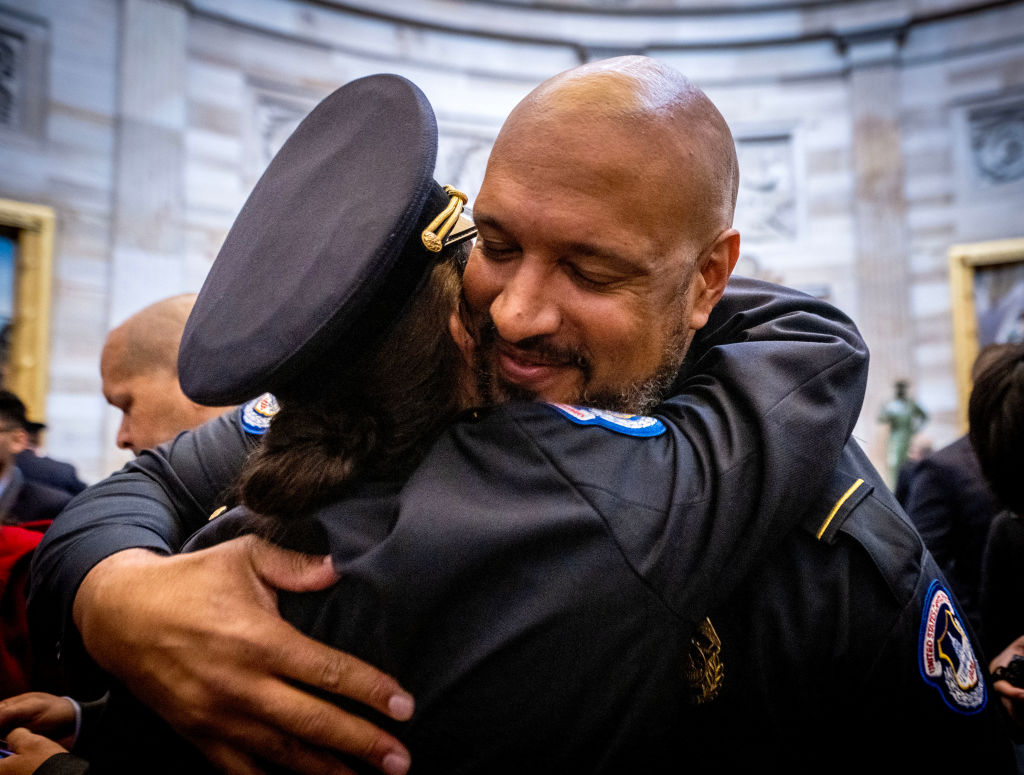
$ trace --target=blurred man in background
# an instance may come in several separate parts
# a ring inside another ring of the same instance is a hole
[[[109,333],[103,348],[100,365],[103,394],[109,404],[123,412],[116,438],[117,447],[131,450],[135,454],[173,438],[180,432],[197,426],[223,413],[228,407],[207,407],[194,403],[183,394],[178,382],[177,359],[179,343],[188,317],[197,295],[190,293],[173,296],[153,303],[133,315]]]
[[[88,485],[79,478],[74,465],[50,457],[42,453],[42,433],[47,429],[45,423],[28,420],[25,426],[27,437],[26,447],[15,456],[15,463],[26,478],[67,492],[72,495],[82,491]]]

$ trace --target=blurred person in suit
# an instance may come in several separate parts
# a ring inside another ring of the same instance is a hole
[[[906,509],[909,496],[911,483],[919,463],[933,452],[931,439],[923,434],[917,434],[911,441],[908,457],[899,470],[893,490],[898,502]]]
[[[923,458],[915,467],[908,487],[906,510],[945,574],[966,614],[976,629],[980,631],[979,588],[983,552],[990,525],[1000,509],[982,471],[968,435],[964,434],[952,443]],[[973,380],[1003,352],[1013,345],[998,344],[985,347],[976,359],[972,369]]]
[[[17,524],[43,522],[53,519],[72,496],[65,490],[53,487],[26,476],[16,464],[16,456],[26,449],[28,444],[27,421],[24,405],[20,398],[8,390],[0,390],[0,520],[5,524]]]
[[[15,464],[26,478],[67,492],[73,496],[87,487],[86,483],[80,479],[73,464],[55,459],[42,453],[41,437],[47,426],[42,422],[27,420],[25,426],[27,437],[26,447],[15,456]]]
[[[1016,344],[1001,348],[996,358],[977,375],[969,404],[969,436],[983,473],[990,485],[1001,511],[991,523],[983,559],[980,594],[983,648],[992,656],[988,665],[993,681],[993,687],[1016,726],[1014,738],[1017,745],[1018,772],[1024,773],[1024,642],[1024,575],[1021,560],[1024,555],[1024,482],[1021,478],[1021,464],[1024,459],[1024,345]]]
[[[7,390],[0,390],[0,697],[26,690],[37,667],[29,640],[26,613],[26,600],[29,566],[34,551],[46,528],[72,497],[70,493],[27,478],[15,464],[16,457],[28,445],[27,420],[24,404],[18,396]]]
[[[25,602],[29,564],[42,532],[73,495],[85,488],[70,465],[35,455],[30,435],[40,433],[46,426],[26,419],[24,405],[12,394],[0,393],[0,466],[8,453],[20,464],[0,469],[0,505],[10,502],[10,510],[3,513],[8,520],[32,524],[5,530],[0,543],[0,596],[3,642],[0,652],[0,697],[10,712],[43,703],[52,708],[74,707],[67,699],[40,692],[26,693],[31,689],[57,690],[62,686],[55,667],[37,667],[50,662],[32,654],[25,614]],[[178,382],[177,361],[178,344],[197,294],[181,294],[160,300],[135,313],[108,334],[101,356],[102,389],[107,402],[123,412],[116,439],[117,446],[137,454],[221,414],[226,408],[200,406],[185,397]],[[9,476],[14,483],[6,487],[1,483]]]

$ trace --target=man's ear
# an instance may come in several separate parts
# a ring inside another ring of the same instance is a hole
[[[474,369],[475,340],[468,330],[464,304],[460,303],[456,310],[452,312],[449,318],[449,332],[462,356],[462,368],[458,376],[459,394],[459,402],[462,409],[484,404],[478,392],[478,384]]]
[[[693,281],[693,286],[697,291],[690,313],[690,328],[695,330],[705,326],[712,309],[721,297],[738,260],[740,244],[740,236],[738,230],[730,228],[721,233],[703,258]]]
[[[475,343],[468,331],[461,312],[462,308],[460,304],[460,308],[452,312],[449,318],[449,332],[456,345],[460,351],[466,364],[471,366],[473,362],[473,356],[475,349]]]

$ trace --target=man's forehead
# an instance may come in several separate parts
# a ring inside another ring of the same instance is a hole
[[[104,393],[110,392],[127,395],[139,393],[152,387],[161,388],[166,385],[177,385],[177,378],[174,372],[167,368],[155,366],[154,367],[134,369],[122,368],[102,373],[102,380]]]
[[[598,194],[584,187],[554,184],[550,190],[535,193],[530,190],[529,176],[496,174],[482,186],[473,211],[474,220],[482,240],[504,239],[513,243],[508,247],[537,248],[561,256],[587,256],[616,264],[623,271],[646,273],[654,266],[685,259],[691,250],[685,218],[666,204],[637,209],[637,203],[613,189]]]

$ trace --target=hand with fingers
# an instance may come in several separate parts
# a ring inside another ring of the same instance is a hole
[[[94,566],[77,592],[73,614],[86,648],[94,659],[197,746],[212,763],[228,772],[256,773],[267,760],[297,773],[341,772],[339,754],[360,758],[389,775],[403,775],[411,765],[408,750],[394,737],[368,721],[296,687],[297,683],[355,700],[401,722],[412,716],[413,699],[390,677],[366,663],[307,637],[279,617],[276,590],[309,591],[326,588],[338,580],[328,557],[313,557],[283,550],[253,536],[244,536],[200,551],[167,557],[139,549],[122,551]]]
[[[42,692],[27,692],[0,701],[0,737],[4,736],[17,727],[23,727],[38,734],[43,734],[66,747],[70,747],[74,741],[76,714],[74,706],[68,698]]]
[[[66,748],[46,737],[34,733],[20,726],[8,733],[6,743],[10,755],[0,759],[0,775],[31,775],[48,759],[57,754],[67,754]],[[87,766],[85,762],[74,757],[81,766],[77,771],[85,772]]]
[[[993,688],[1000,695],[1000,699],[1004,707],[1017,726],[1024,728],[1024,670],[1020,669],[1021,663],[1011,664],[1016,658],[1024,658],[1024,635],[1011,642],[1001,653],[990,661],[989,668],[994,680]]]

